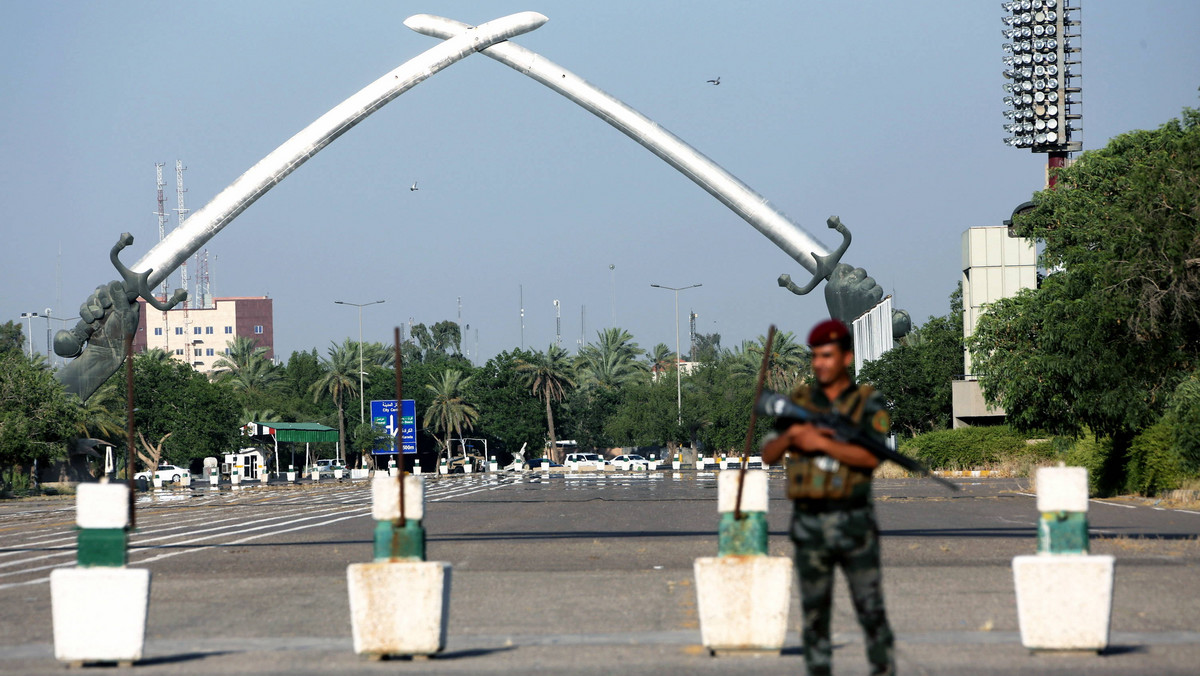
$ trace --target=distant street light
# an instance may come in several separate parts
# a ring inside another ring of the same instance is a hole
[[[681,360],[679,348],[678,295],[680,291],[702,286],[702,284],[694,284],[689,286],[676,288],[654,284],[649,285],[654,288],[659,288],[674,291],[675,299],[675,326],[676,348],[677,395],[677,409],[678,415],[677,424],[682,425],[681,388],[681,372],[680,364]]]
[[[359,349],[360,411],[360,424],[365,423],[365,397],[363,391],[363,363],[362,340],[362,308],[371,305],[384,303],[385,299],[362,304],[342,301],[333,301],[337,304],[353,306],[358,307],[358,314],[359,336],[358,345]]]
[[[28,349],[29,358],[32,359],[33,354],[32,333],[32,321],[26,322],[29,342]],[[37,312],[23,312],[20,316],[25,319],[31,319],[39,316]]]

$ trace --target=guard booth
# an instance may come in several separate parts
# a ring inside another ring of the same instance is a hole
[[[266,455],[260,448],[242,448],[236,452],[223,455],[224,461],[221,468],[222,475],[227,477],[231,475],[233,469],[240,466],[239,473],[241,480],[260,480],[259,465],[266,466]]]

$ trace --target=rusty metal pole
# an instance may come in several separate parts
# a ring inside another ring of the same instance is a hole
[[[403,428],[402,401],[402,366],[403,368],[400,334],[400,327],[394,327],[395,367],[395,390],[397,413],[398,418],[396,432],[395,447],[397,452],[399,484],[399,524],[402,528],[406,525],[405,504],[405,471],[403,460],[402,432]]]
[[[741,508],[745,477],[747,470],[749,453],[753,442],[757,417],[757,407],[752,403],[751,414],[740,465],[737,494],[734,513],[735,519],[739,521],[743,518]],[[758,375],[754,396],[752,402],[757,402],[762,393],[776,329],[775,325],[771,324],[768,331],[762,361]]]
[[[136,528],[135,508],[134,459],[135,449],[134,414],[133,335],[129,334],[125,338],[126,381],[127,411],[127,451],[126,468],[129,500],[128,507],[130,531]]]

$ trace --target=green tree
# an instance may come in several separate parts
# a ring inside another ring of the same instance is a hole
[[[240,423],[239,416],[241,409],[227,388],[212,382],[186,364],[175,360],[161,362],[150,356],[134,355],[134,385],[135,427],[147,440],[156,443],[166,435],[171,435],[163,444],[164,460],[185,466],[193,459],[220,455],[237,447]]]
[[[1157,421],[1175,385],[1197,366],[1200,349],[1200,135],[1200,112],[1185,108],[1182,121],[1172,120],[1155,131],[1135,131],[1115,137],[1104,149],[1083,153],[1071,167],[1059,171],[1057,189],[1036,193],[1032,210],[1015,218],[1016,234],[1045,242],[1041,265],[1052,272],[1039,287],[993,304],[979,322],[970,344],[986,400],[1007,410],[1010,423],[1022,429],[1042,428],[1056,433],[1079,434],[1086,428],[1112,440],[1112,450],[1100,472],[1099,485],[1109,491],[1122,486],[1129,445],[1137,433]]]
[[[353,396],[357,391],[359,383],[359,358],[357,344],[347,339],[340,345],[332,344],[328,351],[328,357],[322,360],[323,373],[319,379],[310,386],[315,402],[326,396],[332,398],[337,411],[339,435],[339,448],[346,450],[345,400],[349,396]]]
[[[270,348],[258,346],[253,338],[245,337],[238,337],[227,343],[229,352],[214,363],[214,370],[211,375],[213,380],[229,386],[239,394],[243,406],[254,407],[264,404],[267,396],[282,384],[285,379],[284,372],[266,357]]]
[[[433,395],[433,399],[426,411],[423,422],[426,427],[442,433],[440,457],[442,452],[449,453],[452,434],[457,434],[460,438],[464,430],[472,430],[479,412],[466,401],[463,395],[464,390],[471,380],[470,376],[464,377],[463,372],[455,369],[448,369],[441,372],[434,382],[425,386]]]
[[[576,360],[576,366],[580,387],[585,389],[598,388],[611,390],[616,389],[642,378],[647,372],[646,364],[637,360],[644,353],[626,330],[613,327],[597,332],[598,340],[583,347]]]
[[[21,489],[33,462],[49,460],[65,456],[68,442],[74,437],[81,418],[81,409],[77,398],[67,395],[49,371],[34,364],[18,350],[0,351],[0,467],[7,470],[9,487]]]
[[[489,439],[492,448],[511,454],[526,446],[536,452],[541,449],[545,436],[543,408],[540,401],[529,396],[529,386],[525,375],[517,369],[519,365],[534,358],[533,352],[516,349],[500,353],[475,371],[466,389],[466,398],[474,403],[480,414],[476,426],[482,436]],[[532,458],[535,454],[527,452],[527,457]]]
[[[546,352],[535,352],[529,360],[521,362],[517,368],[524,376],[533,395],[545,403],[545,414],[548,428],[551,457],[554,461],[559,461],[557,450],[552,403],[562,400],[569,391],[574,388],[575,383],[571,376],[572,368],[570,358],[564,349],[551,343]]]
[[[24,335],[22,332],[23,325],[10,320],[0,325],[0,354],[6,353],[10,351],[14,351],[21,352],[24,348]]]
[[[775,335],[768,360],[765,386],[771,390],[779,392],[789,392],[800,382],[810,375],[810,360],[806,347],[795,341],[793,333],[786,331],[778,331]],[[755,380],[762,365],[763,354],[766,344],[766,335],[759,335],[757,342],[744,341],[739,350],[735,351],[735,373]]]
[[[864,365],[858,379],[875,387],[889,402],[893,430],[911,436],[924,432],[949,428],[953,420],[952,382],[963,370],[963,336],[961,286],[950,297],[950,313],[940,317],[930,317],[925,324],[914,330],[895,347],[877,359]]]
[[[721,357],[721,348],[720,344],[721,338],[720,334],[715,332],[708,334],[696,334],[692,357],[694,361],[705,363],[715,362]]]

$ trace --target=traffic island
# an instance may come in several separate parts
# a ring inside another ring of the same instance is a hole
[[[76,501],[78,535],[76,567],[54,569],[50,575],[50,584],[55,658],[75,666],[99,663],[113,663],[127,667],[142,657],[149,600],[151,574],[149,570],[126,568],[130,496],[128,485],[115,483],[84,483],[77,486]]]
[[[718,474],[718,508],[720,515],[717,557],[697,558],[694,565],[702,642],[712,655],[779,655],[786,636],[792,581],[792,562],[789,557],[767,557],[767,538],[768,484],[766,471],[745,471],[740,510],[737,509],[739,471],[725,471]]]
[[[1108,646],[1115,560],[1113,556],[1093,556],[1088,553],[1088,491],[1086,468],[1061,466],[1037,470],[1037,508],[1040,514],[1036,555],[1013,557],[1013,568],[1021,641],[1026,648],[1036,651],[1102,651]]]
[[[349,565],[347,571],[354,651],[373,660],[394,657],[426,657],[442,651],[446,645],[451,583],[451,564],[425,561],[425,534],[422,522],[423,512],[424,480],[415,476],[392,477],[379,473],[372,479],[374,529],[374,562]],[[401,480],[403,480],[403,503],[401,503]]]

